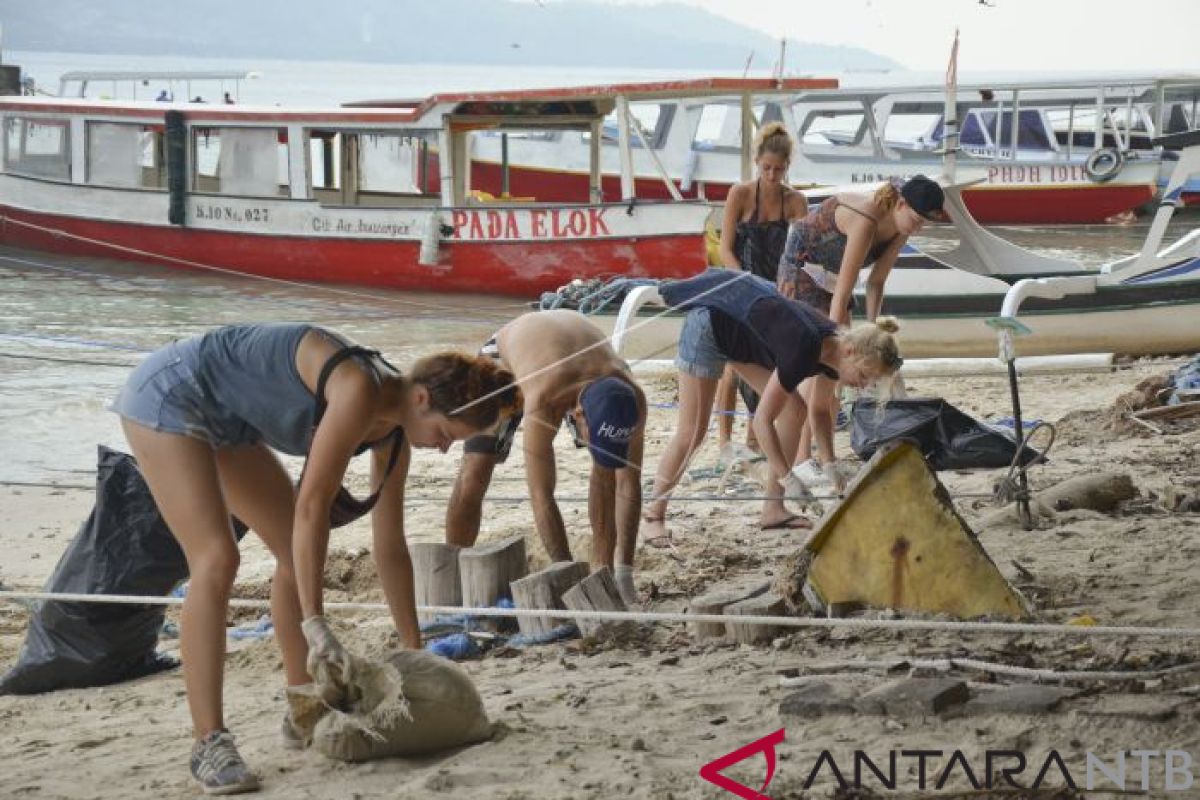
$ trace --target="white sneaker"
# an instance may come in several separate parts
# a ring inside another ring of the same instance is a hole
[[[833,485],[819,463],[814,457],[792,467],[792,474],[804,483],[810,489],[820,489],[833,490]]]

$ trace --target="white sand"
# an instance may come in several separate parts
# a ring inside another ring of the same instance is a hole
[[[493,719],[506,729],[495,741],[438,757],[351,765],[281,748],[277,729],[284,710],[281,670],[273,641],[237,642],[227,660],[226,714],[244,754],[264,778],[263,798],[670,798],[733,797],[698,778],[700,765],[785,726],[779,770],[767,793],[773,798],[796,797],[820,750],[845,755],[856,748],[884,756],[889,748],[961,748],[973,758],[986,749],[1020,749],[1037,761],[1053,748],[1077,766],[1084,750],[1106,753],[1133,748],[1187,750],[1200,760],[1200,732],[1194,705],[1154,684],[1134,704],[1143,711],[1159,703],[1173,704],[1165,722],[1101,715],[1116,703],[1115,689],[1077,700],[1053,716],[908,717],[830,716],[815,720],[780,719],[777,670],[835,659],[963,655],[1038,667],[1132,669],[1200,659],[1198,643],[1181,640],[800,631],[764,649],[694,642],[680,625],[662,625],[634,645],[588,648],[576,641],[465,662]],[[1200,516],[1165,512],[1153,499],[1168,483],[1195,488],[1200,480],[1200,432],[1149,437],[1112,433],[1078,420],[1064,431],[1048,465],[1033,470],[1037,487],[1099,468],[1129,472],[1143,495],[1116,516],[1081,511],[1062,514],[1051,529],[1030,532],[1002,525],[979,531],[981,541],[1007,578],[1017,580],[1016,560],[1033,575],[1036,620],[1059,623],[1086,612],[1103,625],[1195,626],[1200,602]],[[118,800],[194,795],[188,774],[189,720],[178,671],[111,687],[0,699],[0,798],[100,798]],[[637,582],[649,610],[679,610],[694,595],[719,582],[772,574],[803,539],[795,534],[758,532],[756,503],[675,503],[670,516],[682,560],[652,549],[639,552]],[[34,588],[44,580],[91,505],[88,493],[7,488],[0,495],[4,550],[0,580],[12,587]],[[1023,382],[1026,416],[1054,421],[1073,411],[1106,408],[1139,378],[1165,369],[1146,365],[1113,374],[1030,378]],[[409,540],[437,541],[456,458],[422,453],[415,460],[410,483]],[[911,380],[910,394],[942,394],[969,412],[985,418],[1010,414],[1007,385],[1002,379]],[[349,591],[331,590],[329,598],[379,599],[360,554],[370,541],[365,525],[336,534],[332,547],[360,555],[335,559],[337,578]],[[518,503],[490,503],[483,539],[526,534],[534,567],[544,562],[526,507]],[[377,652],[389,642],[390,622],[364,615],[338,620],[345,642],[364,653]],[[22,640],[26,611],[12,603],[0,605],[0,666],[12,663]],[[239,593],[260,596],[271,562],[254,540],[245,546]],[[564,446],[560,454],[560,496],[582,496],[586,486],[586,454]],[[562,503],[576,556],[587,553],[586,506]],[[941,474],[951,491],[986,492],[999,473]],[[493,495],[524,495],[520,459],[498,469]],[[655,410],[647,449],[652,466],[673,423],[672,411]],[[730,773],[758,788],[765,776],[758,756]],[[647,378],[652,403],[672,401],[673,379]],[[993,510],[985,500],[959,502],[963,517],[974,523]],[[710,440],[692,468],[713,465],[716,452]],[[831,796],[829,772],[808,797]],[[686,491],[712,492],[716,481],[696,480]],[[925,796],[909,776],[906,796]],[[866,687],[885,681],[874,675],[857,682]]]

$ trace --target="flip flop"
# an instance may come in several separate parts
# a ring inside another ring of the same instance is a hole
[[[643,545],[659,550],[665,550],[676,551],[676,545],[670,532],[662,536],[644,538],[641,540]]]
[[[759,529],[763,531],[778,530],[800,530],[812,528],[812,522],[801,515],[795,514],[791,514],[777,522],[769,525],[761,525]],[[798,521],[804,524],[797,525],[791,524]]]

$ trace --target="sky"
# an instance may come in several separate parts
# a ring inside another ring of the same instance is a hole
[[[859,46],[891,58],[913,71],[944,70],[956,25],[960,30],[959,72],[987,71],[1088,71],[1156,73],[1166,70],[1200,73],[1200,0],[1138,0],[1129,4],[1112,0],[986,0],[986,5],[978,0],[675,0],[704,9],[777,37],[786,36],[790,41]]]

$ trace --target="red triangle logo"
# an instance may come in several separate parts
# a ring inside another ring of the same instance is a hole
[[[773,778],[776,767],[776,756],[775,747],[785,739],[785,728],[780,729],[704,765],[699,769],[699,775],[707,781],[745,800],[772,800],[765,792]],[[722,774],[723,770],[760,752],[764,754],[767,768],[766,778],[759,790],[752,789]]]

